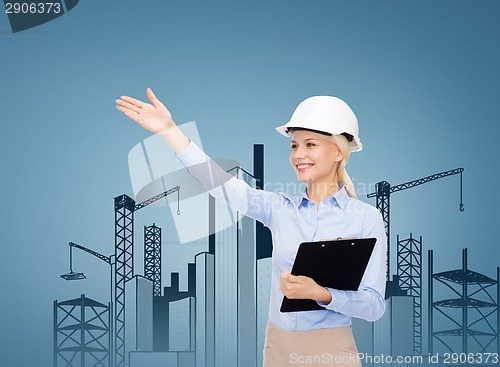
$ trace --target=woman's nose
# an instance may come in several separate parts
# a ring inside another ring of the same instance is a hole
[[[292,154],[292,159],[294,163],[297,163],[304,159],[304,156],[303,155],[296,152],[294,152],[293,156]]]
[[[294,152],[294,157],[296,160],[300,160],[304,158],[305,158],[305,154],[303,149],[300,147],[298,147]]]

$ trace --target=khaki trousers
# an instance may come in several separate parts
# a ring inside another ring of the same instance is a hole
[[[358,352],[353,337],[351,327],[347,326],[307,331],[287,331],[277,327],[270,322],[267,323],[264,351],[264,367],[299,367],[303,366],[312,367],[320,366],[349,367],[361,367],[361,363],[358,357]]]

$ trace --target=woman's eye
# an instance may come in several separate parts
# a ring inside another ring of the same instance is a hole
[[[293,144],[292,146],[291,144],[291,149],[295,149],[296,147],[297,146]]]
[[[313,146],[316,144],[312,143],[308,143],[307,146]]]

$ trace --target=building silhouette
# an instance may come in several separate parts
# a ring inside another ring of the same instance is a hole
[[[163,296],[155,297],[153,299],[153,350],[156,352],[168,352],[170,343],[169,338],[169,315],[170,303],[174,301],[178,301],[187,297],[195,297],[196,292],[195,263],[188,264],[188,291],[179,291],[179,273],[171,273],[171,287],[164,287],[164,292]]]
[[[125,348],[127,352],[134,351],[149,352],[153,352],[153,290],[154,286],[152,281],[136,274],[130,281],[126,282],[125,286],[127,294],[127,305],[125,317],[127,326],[126,329]],[[126,355],[126,365],[128,365],[129,354]]]
[[[215,292],[214,288],[215,284],[215,271],[214,254],[206,252],[202,252],[195,256],[196,272],[196,300],[195,343],[196,347],[195,354],[196,367],[215,367],[215,321],[214,317],[215,313]]]
[[[187,297],[176,301],[169,302],[169,351],[184,352],[193,352],[195,349],[195,297]],[[194,353],[193,355],[193,362],[194,360]]]
[[[215,262],[214,266],[215,274],[215,366],[234,366],[240,367],[256,365],[256,300],[255,267],[256,263],[255,246],[255,230],[254,221],[229,208],[223,203],[216,201],[214,206],[215,214]],[[234,175],[253,186],[253,178],[238,168]]]

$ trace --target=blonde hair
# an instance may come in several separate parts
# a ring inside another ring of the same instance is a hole
[[[346,191],[349,196],[357,199],[358,197],[353,183],[345,168],[349,159],[351,151],[350,150],[350,144],[347,139],[344,135],[332,135],[316,134],[319,136],[337,145],[341,151],[343,155],[343,159],[339,162],[337,172],[337,180],[345,187]]]

